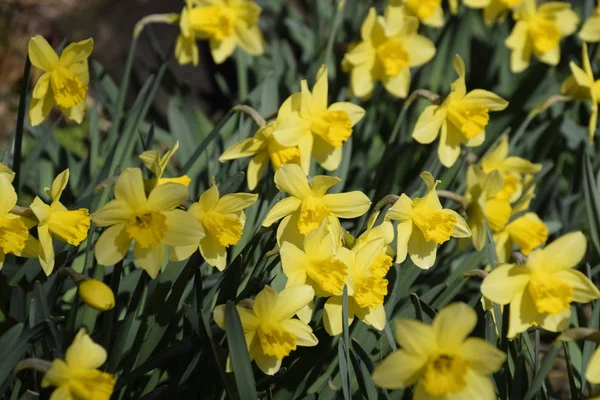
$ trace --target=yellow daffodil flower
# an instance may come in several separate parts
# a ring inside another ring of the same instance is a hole
[[[268,227],[282,218],[277,231],[277,241],[280,246],[286,241],[294,244],[298,247],[302,246],[305,235],[319,227],[326,217],[329,223],[333,225],[335,230],[340,231],[339,218],[355,218],[362,215],[369,209],[371,202],[365,194],[359,191],[355,191],[347,193],[327,194],[329,188],[340,182],[340,178],[329,176],[315,176],[309,181],[302,168],[294,164],[289,164],[281,167],[275,174],[275,184],[280,191],[287,193],[291,196],[285,198],[274,205],[263,221],[263,226]]]
[[[430,325],[414,320],[397,320],[396,325],[396,339],[401,349],[392,353],[379,365],[373,370],[373,379],[376,385],[387,389],[406,388],[416,383],[413,398],[423,400],[452,399],[466,399],[493,400],[497,398],[493,382],[489,375],[498,371],[506,361],[506,355],[491,344],[481,338],[467,337],[477,324],[477,315],[473,308],[463,303],[453,303],[441,310]]]
[[[458,75],[458,79],[451,85],[451,92],[441,105],[433,105],[426,107],[417,122],[412,135],[417,142],[424,144],[428,144],[435,141],[441,128],[441,135],[438,150],[438,155],[442,164],[447,167],[452,167],[459,156],[461,143],[471,148],[481,145],[485,139],[485,129],[489,121],[489,111],[502,111],[508,106],[508,102],[492,92],[476,89],[467,93],[465,81],[465,64],[461,57],[456,55],[453,62],[454,68]]]
[[[273,133],[274,138],[282,145],[287,147],[298,146],[301,157],[301,165],[307,175],[309,172],[311,154],[322,167],[329,171],[335,170],[341,163],[343,143],[349,139],[352,133],[352,127],[363,118],[365,111],[357,105],[347,102],[337,102],[328,106],[328,92],[327,69],[323,64],[317,74],[317,79],[311,93],[306,80],[301,81],[301,95],[299,112],[294,112],[285,119]]]
[[[85,102],[89,83],[88,59],[93,50],[93,38],[70,44],[64,49],[59,57],[46,40],[39,34],[29,40],[28,52],[32,65],[44,72],[35,85],[32,95],[29,113],[31,125],[35,126],[40,124],[49,113],[55,102],[65,117],[78,123],[82,122],[86,106]]]
[[[404,7],[404,12],[408,15],[416,17],[425,25],[437,28],[442,27],[445,23],[442,5],[442,0],[390,0],[389,5],[393,7]]]
[[[411,200],[404,192],[387,212],[385,218],[387,220],[397,221],[396,258],[397,263],[403,262],[408,254],[415,265],[423,269],[429,269],[435,264],[437,246],[447,241],[452,237],[462,238],[470,237],[472,233],[464,219],[455,211],[448,209],[443,209],[435,189],[438,183],[429,172],[424,172],[420,175],[427,187],[427,192],[424,197]]]
[[[370,9],[361,29],[361,42],[354,46],[345,54],[342,64],[343,69],[350,73],[352,93],[362,99],[370,98],[376,82],[381,81],[385,89],[395,97],[403,98],[407,96],[410,86],[410,68],[425,64],[433,58],[436,51],[433,42],[417,33],[419,25],[417,17],[406,16],[402,7],[386,7],[384,17],[378,17],[374,8]]]
[[[579,32],[579,36],[583,41],[588,42],[600,42],[600,0],[598,0],[596,8],[594,12],[584,23]]]
[[[77,283],[79,296],[87,305],[99,311],[107,311],[113,309],[115,305],[115,299],[114,294],[110,287],[105,284],[101,281],[94,279],[83,279]]]
[[[506,15],[511,11],[522,4],[524,0],[487,0],[487,3],[484,7],[483,13],[486,24],[490,25],[494,24],[497,20],[503,21]]]
[[[250,359],[255,361],[260,370],[266,374],[273,375],[279,370],[283,359],[299,346],[311,347],[317,345],[318,341],[314,335],[310,326],[298,319],[293,318],[296,312],[311,302],[314,296],[314,291],[310,286],[302,285],[287,288],[278,293],[269,286],[265,287],[256,297],[249,308],[240,305],[236,306],[244,331]],[[213,315],[215,322],[221,329],[225,329],[225,305],[220,305],[215,308]]]
[[[84,208],[68,211],[60,201],[62,193],[66,187],[69,179],[69,171],[67,168],[54,179],[51,189],[47,188],[45,190],[52,200],[50,205],[45,204],[39,197],[35,198],[30,207],[37,218],[39,222],[37,227],[38,237],[41,247],[41,251],[39,255],[39,260],[46,275],[50,275],[54,268],[55,256],[52,240],[55,238],[72,245],[77,246],[86,238],[90,225],[89,209]]]
[[[273,133],[280,125],[282,121],[294,112],[298,112],[300,108],[300,93],[295,93],[286,99],[279,109],[277,119],[258,129],[253,137],[245,139],[233,145],[222,154],[219,158],[220,162],[246,157],[252,157],[248,165],[247,172],[247,183],[250,190],[254,190],[270,162],[276,172],[282,165],[289,164],[300,164],[300,151],[297,146],[286,147],[278,143],[273,137]]]
[[[174,260],[183,260],[191,256],[195,250],[199,249],[206,262],[215,267],[220,271],[224,270],[227,264],[227,248],[238,243],[242,236],[245,219],[245,214],[243,210],[249,207],[256,202],[258,195],[245,193],[232,193],[220,197],[218,188],[213,178],[212,186],[201,195],[199,201],[191,205],[188,210],[188,220],[193,220],[198,222],[201,228],[192,239],[193,244],[184,246],[176,246],[171,249],[170,257]]]
[[[196,239],[202,232],[202,227],[184,211],[175,209],[188,199],[188,187],[177,183],[166,183],[155,187],[147,197],[145,192],[141,170],[137,168],[124,170],[118,178],[114,187],[115,199],[109,202],[91,216],[96,225],[107,228],[101,235],[96,243],[95,250],[96,259],[100,265],[113,265],[124,258],[132,242],[134,242],[134,257],[139,266],[144,269],[154,280],[162,266],[167,246],[182,246],[196,244]]]
[[[57,387],[51,395],[52,400],[80,400],[84,399],[109,400],[114,390],[115,380],[112,374],[98,370],[105,362],[107,358],[106,350],[92,340],[82,328],[77,334],[65,354],[65,360],[55,359],[44,376],[41,385],[44,388],[51,386]]]
[[[560,60],[560,40],[574,33],[579,22],[577,14],[571,10],[570,2],[561,2],[555,1],[545,2],[538,7],[535,0],[525,0],[522,5],[514,10],[513,17],[517,21],[510,35],[505,42],[506,46],[511,50],[510,68],[513,73],[523,72],[529,66],[532,55],[542,62],[549,65],[557,65]]]
[[[187,14],[189,29],[195,32],[201,38],[208,37],[211,53],[215,63],[220,64],[230,57],[237,46],[251,55],[262,55],[264,51],[264,39],[258,26],[258,22],[261,12],[261,7],[252,0],[196,0],[197,6],[190,9]]]
[[[498,260],[499,263],[505,263],[509,262],[515,243],[524,255],[528,255],[536,248],[542,245],[547,241],[548,235],[548,228],[536,213],[528,212],[510,222],[501,230],[494,233],[494,238]]]
[[[559,238],[544,248],[533,251],[524,265],[504,264],[496,267],[484,280],[481,286],[482,294],[497,304],[505,305],[510,304],[510,319],[507,337],[511,338],[533,326],[539,326],[547,331],[557,332],[567,328],[571,314],[570,302],[586,303],[600,297],[600,292],[586,276],[573,268],[580,263],[585,254],[587,243],[585,236],[580,232],[573,232]]]
[[[199,63],[199,50],[196,41],[198,38],[196,32],[191,27],[190,18],[190,14],[194,7],[194,0],[186,0],[185,5],[181,12],[179,19],[179,23],[180,33],[176,39],[175,50],[175,56],[179,64],[183,65],[191,63],[196,67]]]
[[[139,157],[145,166],[155,175],[155,179],[145,180],[146,192],[150,192],[155,186],[171,182],[181,184],[187,187],[192,180],[186,175],[174,178],[164,178],[163,175],[171,158],[179,148],[179,143],[177,140],[172,149],[168,150],[162,157],[159,152],[154,150],[144,151]]]
[[[600,102],[600,79],[595,80],[589,59],[587,46],[584,42],[582,50],[583,69],[581,68],[572,61],[569,63],[572,74],[563,84],[562,89],[562,93],[573,97],[577,99],[591,102],[591,113],[588,125],[589,142],[592,143],[596,132],[598,116],[598,105]]]

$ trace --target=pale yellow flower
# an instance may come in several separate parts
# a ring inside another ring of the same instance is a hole
[[[513,17],[517,21],[510,35],[505,42],[506,46],[511,50],[510,68],[513,73],[523,72],[529,65],[533,55],[542,62],[549,65],[557,65],[560,60],[560,40],[574,33],[579,22],[577,14],[571,10],[571,4],[567,2],[550,1],[542,3],[538,8],[535,0],[525,0],[522,5],[514,10]]]
[[[374,8],[370,9],[361,29],[361,42],[352,47],[345,55],[342,64],[344,70],[350,73],[351,86],[353,94],[360,98],[365,99],[371,97],[376,82],[382,82],[385,89],[395,97],[403,98],[407,96],[410,86],[410,68],[425,64],[433,58],[436,52],[434,44],[427,38],[418,34],[419,23],[417,18],[405,15],[403,7],[390,7],[385,8],[384,16],[377,16]]]
[[[598,0],[596,8],[594,12],[584,23],[579,32],[579,36],[583,41],[588,42],[600,42],[600,0]]]
[[[39,34],[29,40],[28,52],[32,65],[44,72],[35,85],[32,95],[29,113],[30,121],[33,126],[39,125],[47,116],[55,102],[66,118],[78,123],[82,122],[85,109],[85,104],[89,81],[88,59],[93,50],[93,40],[89,39],[71,44],[64,49],[59,57],[46,40]]]
[[[506,264],[496,267],[484,280],[481,286],[481,293],[493,302],[503,305],[510,304],[510,319],[507,337],[512,338],[534,325],[553,332],[559,332],[568,326],[571,314],[570,302],[587,303],[600,297],[600,292],[584,274],[574,269],[582,260],[586,252],[587,240],[581,232],[573,232],[559,238],[544,248],[533,251],[524,265]]]
[[[407,15],[415,16],[425,25],[437,28],[441,27],[445,24],[444,14],[442,6],[442,0],[390,0],[388,5],[395,7],[404,6],[404,10]]]
[[[434,319],[431,326],[415,320],[397,320],[396,325],[396,340],[402,349],[392,352],[373,372],[373,379],[376,385],[388,389],[406,388],[416,383],[413,395],[415,400],[457,400],[462,399],[493,400],[497,398],[493,382],[489,375],[499,371],[506,359],[506,355],[484,339],[468,337],[477,324],[477,315],[473,308],[463,303],[453,303],[441,310]]]
[[[451,167],[456,161],[460,154],[461,144],[471,147],[476,147],[482,144],[485,139],[485,129],[488,124],[490,111],[500,111],[508,107],[508,102],[492,92],[476,89],[467,93],[465,81],[465,64],[461,57],[456,54],[453,65],[459,78],[451,85],[451,92],[441,105],[433,105],[426,107],[417,122],[412,135],[417,142],[425,144],[433,142],[441,129],[441,134],[438,149],[438,155],[442,164],[447,167]]]
[[[172,149],[168,150],[162,157],[159,152],[154,150],[148,150],[143,152],[139,157],[145,166],[154,174],[155,178],[153,179],[145,180],[144,183],[147,192],[150,192],[155,186],[171,182],[174,183],[179,183],[189,187],[191,180],[187,175],[173,178],[168,178],[162,177],[170,160],[178,149],[180,143],[176,141]]]

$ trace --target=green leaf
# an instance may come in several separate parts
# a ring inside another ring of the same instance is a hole
[[[228,301],[226,305],[225,318],[228,345],[230,351],[231,363],[237,386],[239,396],[241,400],[253,400],[257,399],[256,386],[253,374],[243,329],[237,310],[233,302]]]

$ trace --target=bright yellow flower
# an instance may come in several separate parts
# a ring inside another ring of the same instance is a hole
[[[437,246],[447,241],[452,237],[462,238],[470,237],[472,233],[464,219],[457,213],[450,209],[443,209],[435,189],[438,183],[429,172],[423,172],[421,176],[428,189],[424,197],[411,200],[404,192],[387,212],[385,220],[398,221],[396,243],[396,263],[402,263],[408,254],[415,265],[423,269],[431,268],[435,264]]]
[[[85,304],[99,311],[105,311],[113,309],[115,305],[115,299],[114,294],[110,287],[98,280],[94,279],[83,279],[77,283],[79,295]]]
[[[309,173],[311,153],[322,167],[329,171],[335,170],[341,162],[343,143],[349,139],[352,133],[352,127],[363,118],[365,111],[357,105],[347,102],[337,102],[328,106],[328,92],[327,69],[323,64],[317,74],[317,79],[311,93],[306,80],[301,81],[301,95],[299,112],[294,112],[285,119],[273,133],[274,138],[281,144],[288,147],[298,146],[301,156],[301,165],[305,173]]]
[[[186,0],[185,5],[181,12],[179,19],[180,34],[178,35],[175,46],[175,55],[180,65],[183,65],[191,63],[196,67],[199,63],[199,50],[195,41],[199,38],[197,34],[191,27],[190,18],[190,14],[194,7],[194,0]]]
[[[44,388],[51,386],[57,387],[51,395],[52,400],[85,400],[89,399],[100,400],[109,400],[114,390],[115,380],[113,375],[99,370],[107,358],[106,350],[92,340],[85,330],[81,329],[74,338],[65,355],[65,360],[55,359],[44,376],[41,385]]]
[[[572,74],[563,84],[561,93],[572,96],[577,99],[591,101],[591,113],[588,125],[589,140],[592,144],[596,132],[598,116],[598,105],[600,102],[600,79],[595,80],[589,59],[587,46],[584,42],[582,52],[583,70],[571,60],[570,67]]]
[[[417,142],[425,144],[434,142],[441,128],[441,135],[438,150],[438,155],[442,164],[447,167],[452,167],[459,156],[461,143],[471,148],[481,145],[485,139],[485,129],[489,121],[489,111],[502,111],[508,106],[508,102],[492,92],[476,89],[467,94],[465,82],[465,64],[461,57],[456,55],[454,59],[454,67],[459,77],[451,86],[451,92],[441,105],[433,105],[426,107],[417,122],[412,135]]]
[[[390,0],[389,5],[393,7],[404,7],[404,12],[408,15],[416,17],[425,25],[437,28],[442,27],[445,23],[442,5],[442,0]]]
[[[32,95],[29,113],[30,121],[33,126],[39,125],[47,116],[55,103],[67,118],[81,124],[84,115],[89,79],[88,59],[93,49],[93,38],[70,44],[64,49],[59,57],[45,39],[38,34],[29,40],[28,52],[32,65],[44,72],[35,85]]]
[[[425,64],[434,57],[436,51],[433,42],[417,33],[419,25],[417,17],[406,16],[402,7],[387,7],[383,17],[378,17],[374,8],[370,9],[361,29],[361,35],[362,41],[353,47],[345,54],[342,64],[343,69],[351,74],[351,86],[353,94],[362,99],[371,97],[376,82],[381,81],[386,90],[395,97],[403,98],[407,96],[410,86],[410,68]]]
[[[329,188],[340,182],[340,178],[329,176],[314,176],[310,181],[299,166],[294,164],[289,164],[281,167],[275,174],[275,184],[279,190],[288,193],[290,197],[285,198],[274,205],[263,221],[263,226],[269,227],[276,221],[283,219],[278,226],[277,239],[279,245],[286,241],[294,244],[298,247],[302,246],[304,236],[319,227],[326,217],[333,230],[340,231],[339,218],[354,218],[362,215],[369,209],[371,202],[365,194],[359,191],[355,191],[347,193],[327,194]]]
[[[50,275],[54,268],[54,250],[52,240],[54,238],[75,246],[78,246],[87,236],[90,225],[89,209],[84,208],[68,211],[60,201],[60,197],[67,185],[69,178],[69,171],[67,168],[54,179],[51,189],[46,188],[46,193],[51,197],[52,201],[50,205],[45,204],[39,197],[35,198],[30,207],[33,212],[39,221],[37,229],[41,250],[39,256],[39,260],[46,275]]]
[[[300,151],[297,146],[286,147],[278,143],[273,137],[273,133],[280,125],[282,121],[294,112],[298,112],[300,108],[300,93],[296,93],[287,98],[279,109],[277,119],[258,129],[254,136],[236,143],[224,152],[219,158],[220,162],[246,157],[252,157],[248,165],[247,172],[247,182],[250,190],[254,190],[270,162],[276,172],[282,165],[289,164],[300,164]]]
[[[220,64],[230,57],[237,46],[247,53],[257,56],[264,53],[264,40],[258,26],[258,22],[261,12],[261,7],[252,0],[196,0],[197,6],[188,10],[189,29],[194,32],[201,38],[208,37],[211,53],[215,62]]]
[[[387,389],[406,388],[417,383],[414,393],[414,398],[420,400],[461,399],[493,400],[497,398],[493,382],[489,375],[498,371],[506,361],[506,355],[491,344],[481,338],[467,337],[477,324],[477,315],[473,308],[463,303],[453,303],[441,310],[430,325],[414,320],[397,320],[396,325],[396,339],[401,349],[390,354],[373,372],[373,379],[376,385]]]
[[[600,297],[600,292],[586,276],[573,268],[580,263],[585,254],[587,243],[585,236],[580,232],[573,232],[559,238],[544,248],[532,252],[524,265],[504,264],[497,267],[485,278],[481,286],[481,294],[498,304],[505,305],[510,304],[510,319],[507,337],[513,338],[518,334],[525,331],[531,326],[539,326],[554,333],[567,328],[571,314],[570,302],[586,303]]]
[[[236,306],[243,328],[250,359],[255,361],[260,370],[269,375],[274,375],[281,367],[282,359],[288,355],[299,346],[311,347],[317,345],[318,341],[314,335],[310,326],[298,319],[293,318],[296,313],[311,302],[314,296],[314,291],[310,286],[302,285],[287,288],[278,293],[269,286],[265,287],[256,297],[249,308],[240,304]],[[220,305],[215,308],[213,315],[215,322],[220,328],[225,329],[225,305]]]
[[[594,12],[584,23],[580,30],[579,35],[580,39],[586,42],[600,42],[600,0],[598,0],[596,8]]]
[[[509,262],[515,243],[524,255],[528,255],[536,248],[542,245],[547,241],[548,235],[548,228],[536,213],[528,212],[507,224],[502,230],[494,233],[494,238],[498,260],[499,263],[505,263]],[[513,209],[513,214],[516,213]]]
[[[145,192],[141,170],[137,168],[125,170],[116,181],[114,188],[115,198],[91,216],[94,223],[101,227],[108,227],[101,235],[96,243],[95,250],[96,259],[100,265],[113,265],[124,258],[132,242],[134,242],[134,256],[138,265],[154,279],[158,274],[162,266],[167,246],[185,246],[197,243],[196,238],[202,233],[202,227],[184,211],[176,208],[188,199],[188,187],[177,183],[166,183],[155,187],[147,197]]]
[[[155,175],[155,179],[145,180],[144,182],[147,192],[150,192],[155,186],[164,184],[169,182],[182,184],[187,187],[192,180],[186,175],[174,178],[163,178],[163,175],[171,158],[179,148],[179,143],[177,140],[174,146],[162,156],[158,151],[152,150],[144,151],[139,157],[145,166]]]
[[[190,257],[196,249],[199,249],[203,257],[208,264],[214,266],[222,272],[227,264],[227,248],[238,243],[242,236],[245,219],[245,214],[243,210],[249,207],[256,202],[258,195],[245,193],[236,193],[220,196],[218,188],[213,178],[212,186],[201,195],[199,201],[191,205],[188,210],[188,220],[198,221],[200,228],[191,239],[193,244],[184,246],[176,246],[171,249],[170,259],[179,261]]]
[[[510,35],[505,42],[506,46],[511,50],[510,68],[513,73],[523,72],[529,65],[533,54],[542,62],[549,65],[557,65],[560,60],[560,40],[574,33],[579,22],[577,14],[571,10],[571,4],[567,2],[550,1],[542,3],[538,8],[535,0],[525,0],[523,4],[514,10],[513,17],[517,21]]]

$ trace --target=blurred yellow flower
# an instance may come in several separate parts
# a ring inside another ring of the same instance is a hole
[[[99,311],[105,311],[113,309],[115,305],[115,299],[114,294],[110,287],[98,280],[94,279],[83,279],[77,283],[79,295],[85,304]]]
[[[410,86],[410,68],[425,64],[433,58],[436,51],[433,42],[417,33],[419,25],[417,17],[406,16],[402,7],[387,7],[383,17],[378,17],[374,8],[370,9],[361,29],[362,41],[355,45],[345,54],[342,64],[343,69],[350,73],[351,87],[353,94],[362,99],[371,97],[376,82],[381,81],[386,90],[395,97],[403,98],[407,96]]]
[[[389,5],[393,7],[404,7],[404,12],[408,15],[416,17],[425,25],[437,28],[442,27],[445,23],[442,5],[442,0],[390,0]]]
[[[194,7],[194,0],[185,0],[185,5],[181,12],[179,19],[180,34],[177,36],[174,52],[179,64],[183,65],[191,63],[196,67],[199,63],[199,50],[196,41],[198,38],[196,32],[191,28],[190,15]]]
[[[115,183],[114,192],[115,199],[109,202],[91,216],[96,225],[107,228],[101,235],[96,243],[95,250],[96,259],[100,265],[113,265],[124,258],[133,240],[134,243],[134,257],[139,266],[143,269],[154,279],[158,274],[163,263],[167,246],[185,246],[197,243],[196,239],[203,231],[202,226],[185,212],[176,208],[188,199],[188,187],[177,183],[166,183],[155,187],[147,197],[145,192],[141,170],[136,168],[123,171]]]
[[[417,122],[412,135],[417,142],[424,144],[428,144],[435,141],[441,128],[441,135],[438,150],[438,155],[442,164],[447,167],[452,167],[459,156],[461,143],[471,148],[481,145],[485,139],[485,129],[489,121],[489,111],[502,111],[508,106],[508,102],[492,92],[476,89],[467,93],[465,82],[465,64],[461,57],[456,54],[453,65],[459,77],[451,86],[451,92],[441,105],[433,105],[426,107]]]
[[[400,197],[386,213],[385,220],[398,221],[396,243],[396,263],[402,263],[408,254],[415,265],[423,269],[429,269],[435,264],[437,246],[447,241],[452,237],[463,238],[470,237],[472,233],[464,219],[457,213],[450,209],[443,209],[435,189],[438,183],[429,172],[424,172],[420,175],[427,187],[427,192],[424,197],[411,200],[404,192]]]
[[[104,400],[109,400],[114,390],[115,380],[113,375],[99,370],[107,358],[106,350],[92,340],[85,330],[81,329],[74,338],[65,355],[65,360],[55,359],[44,376],[41,385],[44,388],[51,386],[57,387],[51,395],[51,400],[81,400],[85,399]]]
[[[497,20],[504,20],[506,14],[522,4],[524,0],[487,0],[483,13],[486,24],[490,25],[494,24]]]
[[[510,304],[510,319],[507,337],[511,338],[533,326],[539,326],[554,333],[567,328],[571,314],[570,302],[586,303],[600,297],[600,292],[586,276],[573,268],[580,263],[585,254],[587,243],[585,236],[580,232],[573,232],[559,238],[544,248],[532,252],[524,265],[504,264],[497,267],[485,278],[481,286],[481,293],[493,302],[503,305]]]
[[[515,243],[524,255],[528,255],[536,248],[542,245],[547,241],[548,235],[548,228],[535,212],[528,212],[510,222],[502,229],[494,233],[494,238],[498,260],[499,263],[505,263],[509,262]],[[516,213],[513,209],[513,215]]]
[[[397,320],[396,325],[396,339],[401,349],[391,353],[373,372],[373,379],[376,385],[388,389],[406,388],[417,383],[414,393],[414,398],[424,400],[451,399],[466,399],[493,400],[497,398],[493,382],[489,375],[498,371],[506,361],[506,355],[484,339],[467,337],[477,324],[477,315],[473,308],[463,303],[453,303],[441,310],[430,325],[414,320]]]
[[[44,72],[35,85],[32,95],[29,112],[31,125],[35,126],[40,124],[47,116],[55,102],[67,119],[82,123],[86,105],[85,101],[89,82],[88,59],[93,50],[93,38],[70,44],[64,49],[59,57],[46,40],[38,34],[29,40],[28,52],[32,65]]]
[[[600,42],[600,0],[598,0],[596,8],[594,12],[584,23],[579,32],[579,36],[583,41],[588,42]]]
[[[199,249],[203,257],[208,264],[214,266],[222,272],[227,264],[227,248],[238,243],[242,236],[245,219],[245,214],[243,210],[249,207],[256,202],[258,195],[245,193],[232,193],[220,197],[219,190],[213,178],[211,187],[201,195],[199,201],[192,204],[188,210],[187,219],[200,223],[200,229],[194,232],[194,237],[191,238],[192,244],[181,246],[174,246],[171,250],[170,258],[179,261],[190,257],[196,249]]]
[[[254,136],[243,140],[234,144],[219,157],[220,162],[246,157],[252,157],[248,165],[247,172],[247,182],[250,190],[254,190],[270,162],[276,172],[282,165],[289,164],[300,164],[300,151],[297,146],[286,147],[278,143],[273,137],[273,133],[280,125],[282,121],[294,112],[298,112],[300,108],[300,93],[295,93],[286,99],[279,109],[277,119],[258,129]]]
[[[277,241],[280,246],[285,242],[289,242],[299,247],[303,244],[304,236],[318,228],[326,218],[334,231],[340,231],[339,218],[354,218],[362,215],[369,209],[371,202],[365,194],[359,191],[345,193],[327,194],[328,189],[340,182],[340,178],[329,176],[314,176],[310,182],[301,167],[294,164],[289,164],[281,167],[275,174],[275,184],[279,190],[288,193],[290,197],[285,198],[274,205],[263,221],[263,226],[268,227],[278,220],[283,219],[278,226],[277,235]]]
[[[66,169],[54,179],[51,189],[47,188],[45,190],[52,200],[50,205],[45,204],[39,197],[36,197],[30,206],[31,209],[39,221],[37,228],[38,236],[41,248],[39,259],[43,269],[47,276],[54,270],[55,255],[52,240],[55,238],[72,245],[77,246],[86,238],[90,225],[89,209],[84,208],[68,211],[60,201],[62,193],[66,187],[69,179],[69,169]]]
[[[258,22],[261,12],[261,7],[252,0],[196,0],[196,7],[190,8],[187,12],[187,26],[201,38],[208,38],[212,56],[216,63],[220,64],[230,57],[237,46],[251,55],[261,55],[264,51],[264,40],[258,26]]]
[[[306,346],[311,347],[317,345],[318,341],[314,335],[310,326],[298,319],[293,318],[296,313],[311,302],[314,296],[314,290],[309,285],[301,285],[287,288],[278,293],[269,286],[265,286],[248,308],[241,305],[236,306],[243,328],[250,359],[255,361],[260,370],[266,374],[273,375],[280,369],[283,358],[287,356],[299,346]],[[225,305],[220,305],[215,308],[213,315],[216,324],[222,329],[226,328]]]
[[[589,101],[591,102],[591,112],[588,127],[589,140],[591,144],[593,142],[597,126],[598,114],[598,105],[600,102],[600,79],[595,80],[588,55],[588,49],[586,43],[583,43],[582,54],[583,69],[572,61],[569,63],[572,75],[563,83],[561,92],[566,95],[574,97],[575,99]]]
[[[298,146],[301,158],[301,165],[306,174],[309,173],[311,153],[322,167],[329,171],[335,170],[341,163],[343,143],[349,139],[352,133],[352,127],[363,118],[365,111],[357,105],[347,102],[337,102],[328,106],[328,93],[327,68],[323,64],[317,74],[317,79],[311,93],[306,80],[301,81],[301,95],[299,112],[294,112],[285,119],[273,133],[274,138],[281,144],[288,147]]]
[[[148,150],[143,152],[139,157],[145,166],[154,174],[155,179],[145,180],[144,184],[147,192],[150,192],[155,186],[171,182],[185,185],[187,187],[192,180],[186,175],[174,178],[164,178],[163,175],[170,160],[178,149],[180,143],[176,141],[172,149],[168,150],[162,157],[159,152],[154,150]]]
[[[557,65],[560,59],[560,40],[574,33],[579,22],[579,18],[575,12],[571,10],[571,4],[567,2],[550,1],[542,3],[538,8],[535,0],[525,0],[522,5],[514,10],[513,17],[517,21],[510,35],[505,42],[506,46],[511,50],[510,68],[513,73],[523,72],[529,65],[533,54],[542,62],[549,65]]]

